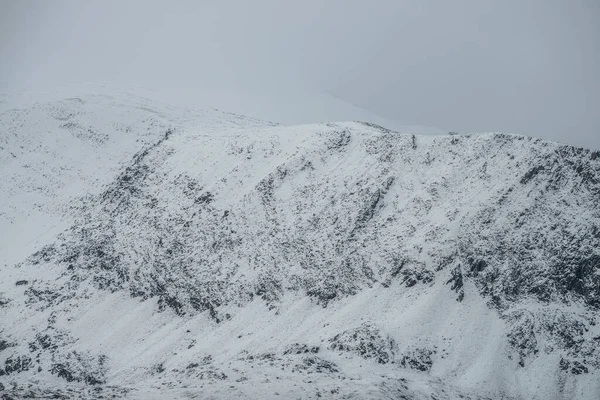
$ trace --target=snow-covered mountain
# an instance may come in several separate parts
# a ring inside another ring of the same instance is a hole
[[[366,123],[354,122],[283,126],[222,112],[181,110],[141,99],[89,96],[5,112],[0,116],[2,181],[2,255],[0,290],[0,391],[15,398],[27,396],[162,398],[230,398],[597,399],[600,391],[600,153],[518,135],[500,134],[425,136],[399,133]]]

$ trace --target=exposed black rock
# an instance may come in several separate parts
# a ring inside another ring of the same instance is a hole
[[[315,354],[319,352],[320,348],[319,346],[309,346],[305,344],[294,343],[286,347],[283,353],[283,355],[295,355],[312,353]]]
[[[526,184],[537,175],[541,172],[546,168],[542,165],[538,165],[529,170],[521,179],[520,182],[522,184]]]
[[[386,335],[383,336],[378,328],[366,323],[357,328],[345,331],[337,335],[329,340],[330,343],[329,348],[333,350],[349,352],[353,352],[366,359],[374,359],[381,364],[385,364],[393,360],[397,350],[397,345],[393,339]]]
[[[445,284],[451,284],[451,290],[455,291],[458,295],[456,299],[457,301],[461,302],[464,298],[463,277],[460,265],[451,270],[451,278]]]
[[[413,369],[426,372],[431,370],[433,363],[432,356],[437,352],[428,348],[422,348],[411,348],[405,351],[401,358],[399,362],[402,367],[407,368]]]
[[[14,373],[19,373],[24,371],[28,371],[33,366],[32,359],[27,356],[23,355],[17,356],[11,356],[6,359],[4,364],[4,368],[0,370],[0,376],[13,374]]]
[[[1,352],[11,347],[15,346],[15,344],[5,339],[1,339],[0,337],[0,352]]]
[[[294,365],[293,371],[303,370],[306,371],[320,373],[334,373],[339,372],[339,368],[336,364],[316,356],[308,356],[302,358],[302,363]]]
[[[151,372],[153,374],[160,374],[164,372],[165,371],[164,364],[165,363],[158,363],[160,364],[156,364],[152,367]]]
[[[589,372],[588,368],[580,362],[575,360],[570,361],[563,358],[561,358],[559,365],[560,369],[575,375],[586,374]]]
[[[60,362],[54,362],[51,366],[50,371],[52,374],[64,379],[68,382],[81,382],[90,385],[98,385],[106,383],[106,373],[107,369],[106,364],[107,358],[103,355],[95,356],[88,354],[84,354],[74,351],[72,351],[63,356],[54,359]]]

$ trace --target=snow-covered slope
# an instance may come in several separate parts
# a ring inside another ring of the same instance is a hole
[[[141,97],[128,94],[112,96],[98,94],[38,103],[30,96],[7,96],[6,104],[21,105],[25,108],[8,109],[0,114],[0,178],[2,185],[0,196],[0,265],[17,260],[31,252],[39,240],[57,233],[73,222],[72,201],[81,196],[98,193],[130,162],[132,155],[163,137],[167,129],[192,124],[208,129],[224,126],[265,126],[269,124],[241,116],[215,111],[194,111],[169,107]]]
[[[45,245],[17,264],[2,267],[0,319],[0,381],[8,395],[115,396],[135,398],[481,398],[596,399],[600,394],[600,153],[510,134],[423,136],[402,134],[364,123],[337,123],[282,127],[220,113],[172,114],[149,126],[135,123],[137,145],[102,147],[102,156],[113,158],[94,172],[70,160],[70,168],[81,168],[76,175],[56,168],[51,175],[65,184],[74,180],[83,193],[47,189],[39,204],[69,204],[70,227],[57,235],[44,237]],[[8,186],[16,195],[4,195],[3,204],[14,205],[18,194],[33,187],[20,166],[12,168]],[[91,106],[86,121],[103,118],[106,129],[91,129],[114,137],[113,113],[132,109],[119,104],[109,113]],[[29,145],[26,157],[40,157],[39,172],[55,166],[49,152]],[[51,133],[71,131],[58,122],[45,128]],[[5,213],[8,219],[31,208],[26,204]],[[88,157],[101,145],[85,139]],[[17,141],[27,143],[27,130],[15,130]],[[47,215],[57,215],[54,209],[42,208]],[[76,120],[77,126],[97,126]]]

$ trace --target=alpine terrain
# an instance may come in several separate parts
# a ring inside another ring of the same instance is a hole
[[[525,136],[497,133],[426,136],[395,132],[363,121],[286,126],[220,111],[175,108],[135,96],[91,95],[12,108],[0,114],[0,391],[2,398],[260,399],[600,399],[600,153]]]

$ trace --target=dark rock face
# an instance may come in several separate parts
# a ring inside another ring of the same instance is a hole
[[[14,346],[14,343],[9,342],[9,341],[4,339],[0,339],[0,352],[1,352],[10,347]]]
[[[48,328],[36,334],[34,340],[30,341],[28,345],[30,352],[46,351],[52,353],[54,353],[67,345],[75,342],[76,340],[70,337],[69,333],[63,330],[55,329],[50,323]]]
[[[0,293],[0,307],[4,307],[8,305],[9,304],[11,300],[5,296],[4,295],[3,293]]]
[[[404,353],[400,359],[400,365],[405,368],[415,369],[416,370],[425,372],[431,370],[433,363],[432,357],[437,351],[426,348],[411,348]]]
[[[293,368],[296,370],[309,370],[313,371],[317,373],[334,373],[339,372],[337,365],[329,361],[320,358],[316,356],[310,356],[302,358],[302,364],[298,364]]]
[[[32,359],[24,355],[20,355],[13,357],[8,357],[5,361],[3,369],[0,369],[0,376],[27,371],[32,367]]]
[[[397,350],[397,344],[388,336],[383,334],[374,326],[367,324],[360,325],[360,327],[342,332],[329,340],[330,343],[329,348],[333,350],[349,352],[353,352],[366,359],[373,359],[382,364],[387,364],[393,360]]]
[[[82,382],[89,385],[96,385],[106,383],[105,373],[106,375],[106,356],[102,355],[96,357],[88,354],[82,354],[74,351],[69,353],[59,362],[52,364],[50,371],[52,374],[64,379],[68,382]]]
[[[542,351],[549,351],[539,346],[542,341],[548,344],[554,349],[561,349],[567,357],[579,359],[578,364],[591,368],[600,368],[600,350],[597,346],[597,341],[589,334],[590,328],[595,324],[595,320],[585,317],[577,316],[555,309],[550,308],[538,313],[522,310],[505,313],[504,318],[508,321],[510,328],[508,335],[508,342],[515,350],[519,356],[518,366],[525,367],[526,360]]]
[[[400,275],[402,276],[402,283],[407,287],[411,287],[419,283],[426,284],[432,282],[434,277],[434,273],[426,268],[422,263],[421,263],[414,266],[410,266],[405,268],[400,271]]]
[[[525,175],[521,178],[520,183],[524,185],[526,184],[537,175],[541,172],[546,168],[542,165],[538,165],[529,170]]]
[[[283,353],[283,355],[291,355],[308,354],[312,353],[314,354],[318,353],[320,349],[319,346],[309,346],[305,344],[294,343],[294,344],[287,346]]]
[[[460,302],[464,299],[463,276],[460,266],[458,266],[451,270],[451,278],[445,284],[451,284],[451,290],[455,291],[458,295],[456,300]]]
[[[568,372],[575,375],[579,375],[585,373],[589,373],[588,369],[585,365],[578,361],[568,361],[564,359],[560,359],[560,369]]]

